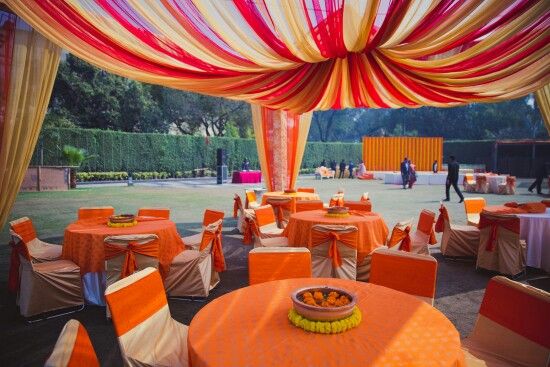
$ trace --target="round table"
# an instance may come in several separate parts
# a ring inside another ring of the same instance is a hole
[[[283,191],[277,191],[273,192],[265,192],[262,197],[262,205],[266,205],[267,198],[272,197],[279,197],[292,198],[295,200],[320,200],[320,198],[318,194],[314,193],[304,192],[288,193],[288,194]]]
[[[107,218],[96,218],[77,221],[71,224],[65,229],[62,254],[62,258],[70,260],[78,265],[83,276],[83,285],[85,298],[88,303],[104,305],[103,295],[105,288],[103,279],[105,267],[104,240],[107,236],[137,234],[156,234],[159,238],[159,267],[162,274],[167,274],[173,258],[184,249],[184,244],[177,230],[175,223],[169,220],[151,217],[138,217],[138,224],[132,227],[120,228],[112,228],[107,225]]]
[[[357,260],[358,264],[362,263],[363,259],[376,248],[385,244],[388,236],[388,228],[383,219],[379,214],[372,212],[350,211],[350,216],[343,218],[326,217],[326,210],[314,210],[295,213],[291,215],[289,222],[283,234],[288,237],[289,244],[293,246],[309,247],[309,238],[312,226],[316,224],[331,225],[352,225],[358,228]]]
[[[438,310],[410,295],[372,284],[340,279],[306,278],[273,281],[242,288],[215,299],[200,310],[193,319],[189,327],[188,344],[190,364],[194,367],[235,366],[301,366],[344,366],[348,367],[381,366],[466,366],[461,348],[459,333],[450,321]],[[286,315],[292,306],[290,295],[297,287],[326,285],[342,287],[356,294],[363,319],[358,327],[340,334],[318,334],[307,332],[290,324]]]

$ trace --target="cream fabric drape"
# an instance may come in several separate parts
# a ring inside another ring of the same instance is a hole
[[[18,19],[14,39],[6,107],[2,127],[2,139],[0,143],[0,227],[4,225],[7,219],[18,192],[35,147],[50,98],[60,59],[61,49]]]
[[[540,89],[535,93],[537,105],[539,109],[541,115],[542,115],[545,126],[550,134],[550,84],[547,85]]]

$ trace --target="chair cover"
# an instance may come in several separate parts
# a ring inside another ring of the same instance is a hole
[[[550,357],[550,293],[534,287],[513,281],[502,276],[492,277],[487,287],[473,332],[462,342],[467,362],[472,365],[491,366],[538,366],[545,367],[549,365]]]
[[[10,234],[13,240],[10,242],[11,248],[10,265],[8,279],[8,290],[15,294],[19,288],[19,270],[20,264],[19,257],[16,250],[16,244],[20,242],[24,243],[31,259],[36,263],[56,260],[60,259],[62,251],[62,246],[47,243],[38,239],[31,219],[27,217],[24,217],[10,222]]]
[[[377,251],[381,249],[388,249],[388,247],[386,246],[381,246],[375,249],[365,257],[361,264],[357,264],[357,271],[356,280],[359,281],[368,282],[370,278],[371,267],[372,261],[372,255],[373,255],[375,251]],[[394,247],[391,251],[398,251],[398,247]]]
[[[343,206],[344,204],[344,194],[342,193],[338,193],[334,195],[333,195],[330,200],[329,203],[329,207],[338,206]]]
[[[264,247],[252,249],[249,253],[249,284],[251,285],[274,280],[281,280],[285,279],[310,277],[312,276],[311,253],[307,248],[299,247],[290,247],[286,248],[278,247]]]
[[[476,190],[476,182],[474,179],[474,178],[473,174],[465,174],[464,177],[463,181],[464,191],[469,192],[475,192]]]
[[[400,251],[394,251],[387,249],[378,249],[372,254],[371,271],[369,282],[410,294],[432,305],[435,296],[437,269],[437,260],[431,256],[411,253]]]
[[[524,241],[520,241],[519,235],[520,229],[520,221],[518,217],[514,215],[504,214],[490,214],[482,211],[479,225],[480,235],[479,247],[476,267],[499,272],[499,273],[509,275],[517,275],[525,269],[526,247]]]
[[[405,221],[398,222],[394,227],[388,241],[388,247],[391,248],[402,249],[406,251],[410,250],[410,243],[411,239],[410,237],[410,233],[412,226],[412,218]]]
[[[20,312],[24,317],[29,317],[43,313],[60,309],[83,305],[80,269],[77,265],[68,260],[54,260],[40,263],[36,263],[32,260],[24,243],[20,242],[14,246],[20,261],[20,287],[18,296]]]
[[[476,187],[476,192],[481,193],[485,193],[485,194],[489,192],[489,186],[487,178],[487,176],[483,175],[478,175],[475,177]]]
[[[464,206],[467,218],[467,225],[478,226],[479,222],[480,214],[483,209],[486,205],[486,200],[481,197],[470,197],[464,199]]]
[[[204,230],[207,226],[220,220],[223,221],[225,214],[224,212],[208,209],[206,209],[203,215],[202,229]],[[191,236],[182,237],[182,240],[187,248],[195,250],[199,250],[198,249],[202,241],[203,233],[202,231]],[[220,244],[221,242],[221,232],[222,228],[220,226]]]
[[[171,317],[160,273],[155,268],[148,268],[131,275],[109,286],[106,290],[105,295],[107,303],[111,311],[114,328],[119,342],[121,352],[125,366],[165,366],[184,367],[188,366],[188,356],[187,341],[188,327],[176,321]]]
[[[478,252],[479,242],[479,229],[473,226],[453,225],[450,223],[450,219],[447,210],[443,204],[440,208],[440,213],[435,226],[435,232],[443,232],[441,240],[441,252],[444,256],[455,257],[476,257]]]
[[[83,325],[77,320],[71,319],[64,326],[58,338],[52,353],[46,362],[44,367],[99,367],[99,363],[94,349],[87,332]]]
[[[168,208],[140,208],[138,211],[138,216],[158,217],[159,218],[170,219],[170,209]]]
[[[320,200],[297,200],[296,203],[296,212],[308,211],[315,210],[319,210],[323,209],[323,202]]]
[[[257,201],[257,199],[256,194],[254,190],[245,190],[245,198],[246,196],[245,204],[245,208],[248,209],[254,209],[260,206],[260,205]]]
[[[101,207],[83,207],[78,209],[78,220],[97,218],[109,217],[115,214],[114,208],[110,206],[103,206]]]
[[[416,231],[410,235],[410,247],[407,247],[402,244],[400,249],[402,250],[419,254],[430,255],[429,246],[437,243],[434,229],[435,213],[425,209],[420,212]]]
[[[370,202],[369,195],[369,193],[367,192],[365,192],[361,195],[360,200],[362,202],[368,202],[366,201]]]
[[[507,176],[506,179],[506,194],[511,195],[515,195],[516,191],[516,177],[514,176]]]
[[[350,211],[351,210],[362,211],[371,212],[372,210],[372,205],[370,201],[370,200],[366,201],[344,201],[343,204],[344,207],[348,207]]]
[[[248,211],[250,213],[254,212],[250,209],[244,209],[241,198],[238,194],[235,193],[234,195],[233,218],[237,218],[237,228],[240,234],[246,233],[245,232],[245,228],[246,224],[245,217],[245,211]]]
[[[164,281],[165,289],[169,296],[184,297],[207,297],[211,289],[215,287],[220,280],[216,272],[225,270],[225,263],[222,250],[218,240],[222,220],[218,221],[209,225],[204,229],[200,246],[198,250],[184,250],[174,258],[170,266],[170,270]]]
[[[283,229],[280,229],[277,225],[275,214],[272,205],[265,205],[254,209],[255,223],[259,236],[263,238],[275,237],[279,237],[283,234]]]
[[[292,198],[280,197],[267,197],[266,203],[272,206],[275,213],[277,223],[278,227],[284,229],[288,223],[291,214],[296,212],[295,202]]]
[[[358,229],[354,226],[326,225],[314,225],[311,230],[309,244],[312,256],[313,277],[330,277],[356,280],[357,249]]]
[[[104,239],[105,263],[106,281],[107,286],[134,273],[135,271],[144,269],[148,267],[158,268],[159,259],[159,249],[158,236],[154,234],[137,234],[133,235],[129,235],[109,236]]]
[[[299,187],[295,190],[298,192],[315,193],[316,191],[314,187]]]

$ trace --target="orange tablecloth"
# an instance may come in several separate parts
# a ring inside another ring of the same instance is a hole
[[[350,216],[345,218],[340,218],[326,217],[326,210],[316,210],[312,211],[306,211],[292,214],[283,234],[288,237],[289,244],[293,246],[309,247],[309,238],[312,226],[316,224],[333,225],[352,225],[358,227],[358,263],[361,263],[366,255],[376,248],[385,244],[388,236],[388,228],[381,216],[373,212],[366,212],[350,211]]]
[[[107,227],[107,218],[99,218],[77,221],[71,224],[65,229],[62,258],[70,260],[77,264],[81,269],[81,274],[92,272],[103,272],[105,259],[104,250],[104,238],[108,236],[118,235],[141,234],[156,234],[159,238],[159,265],[161,273],[167,274],[172,259],[179,253],[184,250],[184,245],[178,232],[175,223],[169,220],[159,219],[149,217],[145,218],[138,218],[138,223],[135,227],[121,228],[115,228]]]
[[[209,303],[196,314],[189,327],[188,342],[190,364],[195,367],[234,366],[262,367],[277,366],[343,366],[347,367],[408,366],[465,366],[463,354],[461,350],[459,333],[449,320],[436,309],[410,295],[372,284],[339,279],[306,278],[267,282],[239,289],[218,298]],[[297,288],[315,285],[330,285],[344,288],[356,294],[363,319],[359,326],[341,334],[330,335],[310,333],[291,325],[286,315],[292,306],[290,295]]]
[[[319,194],[304,192],[299,192],[286,194],[282,191],[277,191],[275,192],[267,192],[263,194],[262,199],[262,205],[265,205],[268,197],[288,197],[292,198],[296,200],[320,200]]]

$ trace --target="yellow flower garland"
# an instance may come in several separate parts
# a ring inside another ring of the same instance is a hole
[[[115,228],[119,228],[130,227],[134,226],[138,224],[137,220],[132,221],[134,222],[124,223],[113,223],[109,221],[107,224],[110,227]]]
[[[326,213],[325,215],[326,217],[343,218],[349,217],[351,215],[348,213]]]
[[[358,326],[362,320],[362,316],[361,312],[357,306],[355,306],[352,313],[349,317],[343,319],[330,322],[331,321],[313,321],[305,318],[297,313],[294,308],[290,309],[288,316],[289,319],[292,324],[304,330],[316,333],[331,334],[340,333]]]

